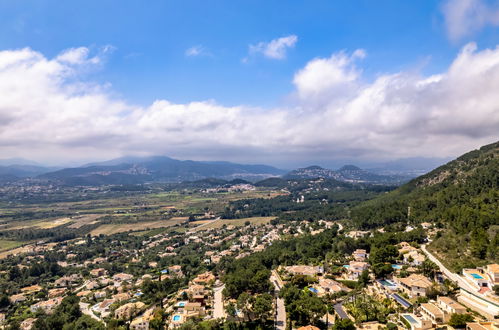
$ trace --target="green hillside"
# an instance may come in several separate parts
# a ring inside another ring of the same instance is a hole
[[[499,141],[468,153],[422,176],[415,179],[393,191],[363,204],[352,210],[353,223],[360,228],[367,229],[385,226],[399,227],[401,223],[410,224],[430,222],[441,229],[429,247],[441,257],[443,261],[456,270],[464,267],[484,264],[488,262],[497,262],[499,241]]]

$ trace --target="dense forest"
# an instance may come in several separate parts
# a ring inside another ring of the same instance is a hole
[[[437,235],[430,247],[441,256],[445,256],[444,260],[456,270],[463,267],[497,261],[499,239],[499,141],[466,154],[422,176],[415,179],[393,191],[366,202],[352,209],[351,216],[355,225],[363,229],[370,229],[394,223],[404,223],[411,224],[425,222],[435,223],[437,228],[443,229]]]

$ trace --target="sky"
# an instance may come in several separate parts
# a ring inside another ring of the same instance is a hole
[[[471,0],[372,1],[368,0],[208,1],[106,1],[0,0],[0,158],[22,157],[46,164],[74,164],[129,155],[166,155],[180,159],[219,160],[269,164],[286,168],[307,164],[372,163],[412,157],[445,158],[453,157],[499,139],[499,1]]]

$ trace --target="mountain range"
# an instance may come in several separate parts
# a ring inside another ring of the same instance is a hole
[[[393,174],[387,175],[378,174],[365,170],[353,165],[346,165],[337,170],[326,169],[315,165],[316,166],[311,166],[294,170],[286,174],[283,178],[288,179],[301,179],[324,178],[328,178],[346,182],[359,183],[391,184],[400,184],[410,180],[412,176],[402,175],[397,175]]]
[[[269,177],[284,175],[285,171],[267,165],[245,165],[227,162],[211,162],[184,160],[178,160],[164,156],[155,156],[151,157],[130,157],[120,158],[104,162],[88,164],[82,167],[65,169],[40,175],[37,178],[58,181],[70,185],[128,184],[136,184],[148,182],[172,182],[193,181],[208,178],[216,178],[230,180],[238,178],[247,180],[256,181]]]
[[[254,182],[273,177],[281,177],[285,179],[302,179],[325,178],[344,182],[398,185],[409,180],[412,176],[389,174],[385,175],[371,172],[352,165],[346,165],[337,170],[326,169],[319,166],[312,166],[295,170],[290,172],[267,165],[248,165],[219,161],[203,161],[179,160],[164,156],[152,156],[150,157],[123,157],[101,162],[90,163],[80,167],[64,168],[44,167],[25,160],[18,164],[0,166],[0,183],[7,183],[28,177],[51,181],[66,185],[76,186],[80,185],[85,186],[129,184],[139,184],[151,182],[163,182],[174,183],[212,178],[227,180],[242,179]],[[2,164],[10,164],[7,160]]]

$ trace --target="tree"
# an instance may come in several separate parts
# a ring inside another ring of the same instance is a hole
[[[391,265],[389,264],[379,263],[373,265],[373,271],[377,279],[378,278],[384,278],[386,277],[393,272],[393,269]]]
[[[439,271],[439,268],[435,263],[428,259],[425,259],[421,265],[420,268],[424,275],[431,278],[434,278],[436,273]]]
[[[231,317],[233,317],[237,316],[237,310],[235,304],[233,302],[229,302],[225,308],[226,313]]]
[[[239,296],[237,300],[237,306],[244,314],[246,318],[246,315],[251,322],[251,320],[250,313],[254,298],[254,297],[249,294],[245,292],[244,292],[239,295]]]
[[[366,287],[369,282],[369,272],[366,268],[361,274],[358,280],[359,285],[362,287]]]
[[[469,322],[473,322],[474,320],[473,316],[470,314],[452,314],[450,319],[448,323],[451,326],[455,328],[466,328],[466,323]]]
[[[273,298],[270,294],[266,293],[257,296],[253,305],[253,311],[255,315],[262,323],[264,322],[270,317],[272,309],[273,303]]]
[[[354,330],[356,329],[354,323],[349,319],[339,319],[333,326],[333,330]]]
[[[493,288],[493,289],[495,293],[495,294],[499,296],[499,285],[495,285]]]

